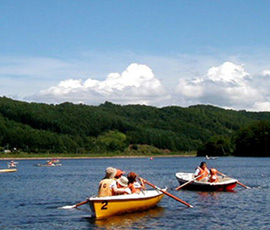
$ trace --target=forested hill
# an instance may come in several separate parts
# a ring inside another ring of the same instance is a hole
[[[117,105],[107,102],[98,106],[91,106],[80,104],[64,103],[57,105],[53,105],[38,103],[30,103],[17,101],[4,97],[0,97],[0,146],[2,149],[15,149],[26,152],[55,152],[86,153],[116,151],[123,151],[129,146],[148,145],[154,146],[160,149],[166,149],[174,151],[187,151],[196,150],[204,143],[214,136],[230,137],[238,130],[260,120],[270,120],[270,113],[266,112],[251,112],[227,110],[212,106],[206,105],[202,105],[192,106],[185,108],[174,106],[159,108],[141,105],[127,105],[125,106]]]

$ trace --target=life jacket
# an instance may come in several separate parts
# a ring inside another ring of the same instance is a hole
[[[113,194],[112,189],[110,187],[112,183],[115,180],[113,179],[104,179],[100,181],[99,186],[98,197],[112,196]]]
[[[199,178],[197,178],[198,181],[202,180],[204,178],[208,177],[209,173],[207,168],[204,169],[204,170],[200,167],[198,167],[199,171],[199,173],[196,177],[200,176]],[[202,175],[201,177],[200,175],[201,175]]]
[[[215,183],[219,181],[219,179],[217,175],[217,170],[215,169],[210,169],[210,173],[211,173],[209,180],[209,182]]]
[[[141,189],[137,188],[135,188],[134,183],[131,183],[127,186],[130,188],[131,192],[132,193],[140,193]]]

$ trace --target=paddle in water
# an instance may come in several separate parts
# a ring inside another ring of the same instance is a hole
[[[61,209],[69,209],[76,208],[89,202],[88,201],[87,199],[86,201],[84,201],[74,205],[65,206],[58,208]]]
[[[189,207],[193,207],[193,206],[177,197],[169,193],[168,192],[161,189],[155,185],[149,182],[142,178],[140,179],[146,184],[147,184],[152,187],[156,189],[170,197],[184,204]]]
[[[237,184],[238,184],[247,189],[250,189],[250,187],[245,185],[238,181],[237,180]],[[218,171],[217,172],[217,173],[225,177],[230,177]]]

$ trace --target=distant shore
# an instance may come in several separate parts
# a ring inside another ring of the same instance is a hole
[[[87,156],[80,156],[76,157],[62,156],[53,156],[35,157],[4,157],[0,156],[0,160],[38,160],[42,160],[51,159],[53,158],[65,160],[66,159],[99,159],[118,158],[148,158],[152,157],[153,158],[172,157],[196,157],[196,155],[191,154],[189,155],[164,155],[140,156],[142,155],[134,156],[91,156],[93,157]]]

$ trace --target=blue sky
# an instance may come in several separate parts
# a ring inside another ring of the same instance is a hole
[[[190,0],[168,1],[155,0],[139,1],[127,1],[53,0],[40,1],[30,0],[1,0],[0,5],[0,96],[5,96],[20,100],[50,103],[60,103],[66,101],[96,105],[109,101],[119,104],[144,104],[162,107],[172,105],[187,106],[197,104],[210,104],[221,107],[239,110],[262,111],[270,111],[270,59],[269,50],[270,46],[269,31],[270,16],[269,12],[270,2],[266,0],[258,1],[207,0],[197,1]]]

